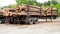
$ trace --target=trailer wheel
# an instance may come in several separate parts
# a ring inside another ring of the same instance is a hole
[[[32,24],[30,25],[35,24],[37,23],[37,18],[29,18],[29,24]]]
[[[37,18],[34,18],[33,20],[33,24],[36,24],[37,22]]]
[[[3,18],[2,23],[5,23],[5,19],[4,20]]]
[[[33,24],[33,20],[32,19],[29,23],[31,26]]]
[[[32,25],[33,23],[33,19],[31,18],[29,18],[29,24]]]
[[[33,20],[33,24],[36,24],[35,20],[34,22]]]
[[[53,17],[53,19],[56,19],[56,17]]]
[[[0,24],[2,24],[2,21],[0,21]]]

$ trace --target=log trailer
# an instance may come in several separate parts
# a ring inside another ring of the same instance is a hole
[[[53,19],[57,19],[56,18],[58,14],[57,12],[59,11],[55,8],[49,8],[51,7],[47,8],[43,8],[36,6],[28,5],[30,6],[26,5],[20,5],[20,6],[12,8],[6,8],[1,11],[0,12],[0,23],[7,23],[14,24],[19,23],[23,23],[36,24],[39,18],[45,18],[46,17],[51,19],[52,16]]]

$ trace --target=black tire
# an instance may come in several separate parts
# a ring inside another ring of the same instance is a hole
[[[29,24],[32,24],[30,25],[35,24],[37,23],[37,18],[29,18]]]
[[[36,24],[37,22],[37,18],[34,18],[33,22],[35,23],[32,24]]]
[[[0,24],[2,24],[2,21],[0,21]]]
[[[33,19],[31,18],[29,18],[29,24],[32,25],[33,23]]]
[[[56,17],[53,17],[53,19],[56,19]]]
[[[3,18],[2,23],[5,23],[5,19],[4,20]]]
[[[34,24],[33,23],[33,21],[29,22],[30,25]]]

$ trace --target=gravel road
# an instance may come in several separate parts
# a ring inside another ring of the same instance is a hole
[[[60,23],[58,22],[51,22],[53,23],[49,22],[45,23],[47,22],[42,22],[37,24],[31,25],[27,25],[26,23],[26,25],[14,24],[0,24],[0,34],[60,34]]]
[[[60,17],[55,18],[57,19],[52,19],[52,21],[55,21],[60,22]],[[46,21],[46,19],[40,19],[37,21]],[[51,21],[51,19],[47,19],[47,21]]]

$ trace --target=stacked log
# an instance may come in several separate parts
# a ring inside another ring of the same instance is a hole
[[[57,15],[57,9],[55,8],[48,8],[47,11],[47,15]]]
[[[40,15],[40,7],[36,6],[29,5],[29,12],[30,10],[29,15]],[[27,15],[27,9],[28,11],[27,7],[28,9],[27,5],[21,5],[23,6],[19,6],[20,10],[20,14],[23,15]]]
[[[40,15],[40,11],[42,16],[46,16],[47,14],[47,16],[51,15],[51,12],[52,12],[52,15],[57,15],[57,9],[56,8],[52,8],[52,11],[51,11],[51,8],[42,8],[38,6],[29,5],[29,15]],[[19,6],[14,8],[13,6],[13,8],[5,9],[3,11],[5,16],[11,15],[9,16],[14,15],[27,15],[28,10],[27,12],[28,8],[27,10],[28,6],[24,4],[25,5],[21,5]],[[8,10],[13,10],[11,12]],[[41,8],[41,12],[40,10]],[[4,11],[5,11],[5,12],[4,13]],[[13,12],[14,11],[16,12]]]
[[[10,8],[5,8],[1,11],[3,12],[3,16],[8,16],[9,15],[8,11],[10,11],[8,9]]]
[[[1,9],[0,12],[0,16],[4,14],[3,13]]]
[[[56,12],[57,9],[56,8],[52,8],[52,12],[51,11],[51,10],[50,6],[49,8],[42,8],[38,6],[29,5],[29,15],[40,15],[40,8],[41,10],[41,14],[42,16],[46,16],[47,14],[47,16],[51,15],[51,12],[52,14],[53,15],[57,15],[57,10]],[[16,14],[23,15],[27,15],[27,12],[28,8],[27,10],[28,6],[24,4],[25,5],[20,5],[18,8],[20,9],[16,12],[19,12]]]

